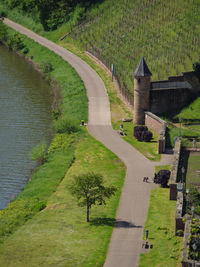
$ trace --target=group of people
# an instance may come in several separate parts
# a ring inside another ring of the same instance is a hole
[[[148,179],[148,177],[144,177],[143,180],[143,182],[148,182],[149,177]]]

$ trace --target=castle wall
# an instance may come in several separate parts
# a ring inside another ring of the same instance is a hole
[[[194,72],[185,72],[180,76],[173,76],[169,77],[167,81],[156,81],[151,83],[150,98],[150,111],[153,113],[159,114],[179,109],[187,105],[200,94],[200,81]],[[189,85],[187,88],[187,84]]]
[[[179,89],[181,88],[176,88],[178,89],[165,89],[151,90],[150,93],[150,111],[153,113],[159,114],[182,108],[183,107],[188,104],[189,104],[192,99],[191,91],[189,89],[185,88]]]
[[[158,134],[159,134],[163,131],[165,131],[166,126],[166,122],[161,119],[155,115],[150,112],[145,112],[145,125],[149,128],[151,129]]]

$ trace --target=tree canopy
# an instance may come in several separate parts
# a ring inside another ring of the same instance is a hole
[[[75,195],[78,200],[78,205],[81,206],[86,206],[87,208],[87,222],[89,222],[89,214],[91,206],[97,204],[104,204],[105,206],[106,202],[105,199],[110,197],[114,194],[117,189],[113,186],[109,187],[105,187],[103,184],[103,176],[100,174],[96,174],[92,172],[87,173],[76,176],[75,175],[72,182],[69,186],[69,189],[72,194]]]
[[[52,30],[56,29],[59,25],[69,20],[71,12],[73,12],[76,7],[79,6],[83,7],[85,9],[89,8],[93,3],[97,2],[97,0],[86,0],[88,1],[82,0],[2,0],[5,2],[9,9],[17,8],[22,11],[27,13],[31,13],[34,19],[34,15],[38,14],[39,15],[39,19],[43,26],[45,30]],[[82,12],[82,17],[84,13],[85,12]],[[36,18],[38,16],[35,16],[35,20]]]

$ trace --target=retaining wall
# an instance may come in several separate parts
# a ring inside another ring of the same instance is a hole
[[[179,163],[181,150],[181,140],[177,139],[175,143],[174,152],[174,157],[172,167],[170,178],[170,200],[177,200],[177,179]]]
[[[156,132],[158,135],[159,133],[159,146],[158,150],[159,154],[164,153],[165,151],[165,138],[166,126],[166,122],[154,114],[150,112],[145,112],[145,125],[149,128]]]

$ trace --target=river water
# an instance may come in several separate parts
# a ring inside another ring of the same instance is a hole
[[[42,140],[43,140],[49,143],[51,136],[50,126],[51,124],[51,112],[50,114],[51,100],[50,89],[48,85],[33,67],[22,58],[4,47],[0,46],[0,209],[3,209],[22,189],[30,176],[32,168],[36,165],[31,161],[30,154],[33,148]]]

